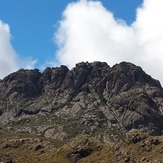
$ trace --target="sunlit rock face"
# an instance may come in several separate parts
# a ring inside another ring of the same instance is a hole
[[[116,132],[127,132],[134,129],[149,132],[152,134],[158,135],[162,133],[163,127],[163,90],[159,82],[148,75],[139,67],[131,63],[123,62],[110,67],[106,62],[97,62],[89,63],[87,62],[77,63],[73,69],[69,70],[66,66],[62,66],[54,68],[47,68],[42,72],[36,69],[32,70],[24,70],[22,69],[9,75],[2,80],[0,80],[0,120],[2,124],[8,124],[13,125],[19,124],[19,130],[36,134],[41,134],[47,137],[51,137],[65,139],[69,137],[74,136],[80,133],[90,133],[106,139],[107,136],[110,131],[116,129]],[[28,127],[24,128],[24,124],[28,124]],[[16,126],[14,130],[18,130]]]

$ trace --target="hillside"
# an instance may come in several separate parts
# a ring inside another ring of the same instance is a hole
[[[142,68],[130,63],[124,62],[115,65],[111,68],[106,62],[101,62],[85,63],[83,62],[78,64],[70,71],[66,66],[62,66],[54,68],[47,68],[42,72],[36,69],[34,70],[26,70],[22,69],[9,75],[2,80],[0,80],[0,121],[2,130],[1,135],[3,140],[6,134],[4,133],[12,133],[10,138],[15,140],[15,135],[19,138],[29,136],[33,138],[45,139],[45,145],[49,140],[60,144],[60,146],[66,143],[79,135],[90,135],[99,141],[107,143],[119,143],[126,139],[128,134],[134,132],[146,133],[152,136],[162,135],[163,125],[163,90],[159,82],[144,72]],[[161,136],[159,141],[162,142]],[[54,147],[48,148],[49,150]]]

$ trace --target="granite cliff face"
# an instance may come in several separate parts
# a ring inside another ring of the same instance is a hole
[[[139,67],[127,62],[123,62],[112,67],[108,66],[106,62],[101,62],[85,63],[83,62],[78,64],[70,71],[66,66],[62,66],[55,68],[46,68],[42,73],[37,70],[24,70],[22,69],[9,75],[2,80],[0,80],[0,122],[10,130],[18,132],[25,132],[56,139],[64,140],[82,133],[92,134],[104,140],[109,141],[113,138],[115,141],[119,135],[132,130],[137,130],[146,131],[156,135],[162,134],[163,126],[163,90],[159,82],[148,75]],[[113,134],[117,136],[112,136]]]

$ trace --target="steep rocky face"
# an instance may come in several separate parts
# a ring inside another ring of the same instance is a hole
[[[38,69],[32,70],[23,70],[23,69],[11,74],[0,81],[0,120],[2,124],[10,124],[10,129],[23,132],[30,132],[34,134],[40,134],[46,137],[51,137],[65,139],[69,137],[74,136],[80,133],[90,133],[107,140],[109,132],[124,132],[136,129],[150,132],[153,134],[161,134],[163,129],[163,90],[159,82],[148,75],[139,67],[129,63],[123,62],[112,67],[108,66],[106,62],[101,62],[85,63],[83,62],[78,64],[70,71],[66,66],[62,66],[55,68],[46,68],[41,74]]]

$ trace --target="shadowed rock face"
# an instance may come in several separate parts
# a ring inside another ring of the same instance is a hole
[[[108,66],[106,62],[101,62],[85,63],[83,62],[78,64],[70,71],[66,66],[62,66],[55,68],[46,68],[42,73],[37,70],[24,70],[22,69],[9,75],[2,80],[0,80],[0,119],[1,123],[6,123],[14,121],[18,118],[26,118],[32,116],[48,116],[62,119],[62,121],[73,121],[77,124],[74,128],[82,126],[89,133],[98,131],[98,129],[103,129],[103,130],[114,127],[118,128],[124,131],[128,131],[134,129],[149,131],[154,134],[161,134],[163,127],[163,90],[158,80],[155,80],[144,72],[141,68],[130,63],[123,62],[112,67]],[[63,127],[54,132],[63,133],[64,123],[54,122],[53,125],[58,124]]]

